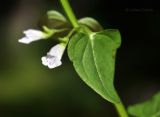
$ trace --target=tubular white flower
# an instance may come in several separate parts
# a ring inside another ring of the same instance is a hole
[[[49,66],[47,67],[51,69],[59,66],[62,64],[61,59],[65,49],[65,45],[63,44],[57,44],[57,45],[51,48],[49,52],[48,52],[46,56],[44,56],[41,58],[42,62],[42,64],[45,66]]]
[[[25,31],[22,32],[25,34],[25,37],[22,38],[18,40],[18,42],[26,44],[28,44],[34,41],[41,40],[39,39],[44,39],[46,36],[47,35],[43,32],[39,30],[29,29]]]

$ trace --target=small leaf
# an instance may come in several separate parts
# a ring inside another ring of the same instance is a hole
[[[52,10],[47,12],[48,19],[52,19],[66,22],[66,19],[62,14],[55,10]]]
[[[92,30],[94,32],[102,31],[103,29],[103,28],[99,23],[98,21],[90,17],[84,17],[86,18],[82,18],[78,20],[78,23],[82,25],[86,26]]]
[[[70,39],[68,47],[68,54],[70,59],[73,63],[75,69],[83,81],[104,98],[109,101],[113,103],[119,103],[120,101],[118,97],[113,84],[114,78],[115,57],[116,49],[117,49],[115,39],[111,38],[115,36],[110,36],[107,31],[101,31],[103,32],[87,34],[83,33],[78,33],[76,34]],[[121,38],[117,36],[117,40]],[[109,32],[112,33],[112,32],[113,31]]]
[[[128,109],[128,113],[133,116],[136,117],[160,117],[160,92],[158,92],[158,93],[151,98],[151,99],[141,103],[133,105],[134,106],[129,106]]]
[[[67,20],[66,20],[65,16],[64,16],[60,13],[58,11],[52,10],[50,11],[48,11],[47,14],[48,19],[47,22],[47,26],[50,28],[54,28],[58,29],[63,28],[70,28],[71,27]]]

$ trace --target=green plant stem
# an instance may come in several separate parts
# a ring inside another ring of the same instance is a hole
[[[69,0],[60,0],[61,3],[63,8],[64,8],[64,10],[66,13],[70,21],[74,28],[80,27],[79,26],[77,20],[70,5],[68,1]]]
[[[122,101],[119,103],[115,103],[114,105],[120,117],[129,117],[125,108],[122,102]],[[118,97],[120,98],[119,95]],[[118,95],[118,94],[117,93],[117,95]]]
[[[68,18],[73,26],[75,28],[79,27],[78,21],[77,20],[71,7],[68,1],[69,0],[60,0],[61,3],[64,10],[68,17]],[[129,117],[122,102],[118,103],[113,105],[115,106],[115,107],[120,117]]]

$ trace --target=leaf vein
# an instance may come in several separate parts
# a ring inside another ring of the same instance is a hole
[[[109,91],[105,88],[105,84],[103,82],[100,74],[97,67],[98,67],[95,61],[97,61],[95,59],[95,55],[93,47],[93,42],[91,40],[91,45],[93,52],[92,50],[93,59],[96,70],[97,73],[99,77],[101,83],[105,90],[108,94],[108,96],[112,99],[113,99],[113,97],[109,95]],[[113,101],[109,99],[108,99],[108,100]]]

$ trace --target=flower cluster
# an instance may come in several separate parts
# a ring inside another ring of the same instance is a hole
[[[66,45],[67,44],[61,43],[59,44],[58,44],[51,48],[49,52],[48,52],[46,56],[44,56],[41,58],[42,62],[42,64],[45,66],[49,66],[47,67],[51,69],[59,66],[63,63],[62,62],[61,59],[65,49]],[[48,38],[48,37],[47,33],[37,30],[32,29],[28,29],[30,30],[27,30],[23,32],[25,35],[26,36],[18,40],[18,42],[25,44],[28,44],[35,41],[43,39]]]

